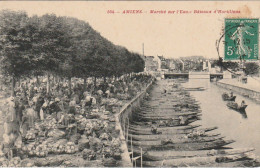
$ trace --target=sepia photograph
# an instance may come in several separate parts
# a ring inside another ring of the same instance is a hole
[[[0,167],[260,167],[260,70],[259,31],[260,1],[0,1]]]

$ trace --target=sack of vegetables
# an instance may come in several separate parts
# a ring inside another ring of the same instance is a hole
[[[102,161],[103,165],[106,167],[116,167],[117,165],[117,161],[115,159],[111,158],[104,158]]]
[[[96,159],[96,155],[94,151],[90,149],[84,149],[82,152],[83,159],[88,160],[95,160]]]
[[[68,142],[65,146],[65,152],[69,154],[72,154],[78,151],[78,149],[75,144],[76,143],[70,142]]]
[[[46,157],[48,154],[48,150],[47,145],[41,145],[43,144],[39,145],[38,145],[35,150],[35,155],[38,157]]]
[[[78,143],[79,148],[78,146],[80,152],[81,151],[82,151],[87,148],[87,149],[90,148],[89,140],[86,138],[81,138]]]

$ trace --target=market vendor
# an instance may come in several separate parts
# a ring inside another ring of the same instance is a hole
[[[92,105],[96,105],[97,104],[97,100],[96,100],[95,96],[90,97],[92,98]]]
[[[57,117],[58,123],[65,125],[65,115],[64,111],[61,111],[57,113]]]
[[[18,132],[14,131],[16,132],[12,132],[9,134],[4,133],[3,136],[3,146],[1,147],[4,154],[5,153],[8,157],[8,159],[11,159],[13,156],[13,152],[15,145],[15,143],[19,135],[18,136]]]
[[[30,102],[29,105],[28,107],[27,105],[26,114],[28,117],[29,123],[29,127],[33,127],[34,125],[34,123],[37,118],[37,114],[35,110],[35,106],[31,103],[33,102]]]
[[[15,107],[16,111],[17,120],[19,124],[22,122],[23,112],[25,110],[25,106],[22,100],[20,99],[21,100],[17,101],[15,106],[17,107]]]
[[[102,90],[98,90],[97,93],[98,95],[102,96],[103,95],[103,91]]]
[[[86,98],[86,102],[85,106],[89,106],[90,107],[94,105],[96,105],[97,101],[95,97],[96,96],[90,96],[90,95]],[[99,94],[97,97],[101,97]]]
[[[232,98],[234,96],[232,91],[231,93],[230,91],[230,98]]]
[[[106,97],[106,98],[110,98],[110,94],[111,95],[109,88],[108,91],[107,89],[105,93]]]
[[[128,93],[128,89],[129,90],[127,86],[125,86],[124,93]]]
[[[91,95],[92,94],[89,93],[85,94],[85,100],[86,102],[90,102],[91,100]]]
[[[29,117],[27,113],[27,110],[25,110],[23,111],[22,120],[20,124],[19,123],[20,128],[20,132],[23,134],[27,134],[26,133],[29,129],[30,125],[29,121]],[[27,105],[26,104],[25,109],[28,109],[29,107],[29,105]]]
[[[75,114],[76,112],[76,101],[74,99],[70,101],[69,104],[69,109],[68,113],[71,114]]]
[[[48,114],[50,112],[48,111],[49,109],[48,110],[49,104],[49,100],[46,96],[44,99],[44,102],[41,108],[45,114]]]
[[[80,103],[79,94],[77,94],[74,90],[72,97],[75,101],[77,105],[78,104]]]
[[[54,101],[50,102],[50,114],[55,113],[57,114],[60,110],[61,112],[61,109],[58,104],[60,100],[59,98],[55,98]]]
[[[8,107],[8,111],[7,116],[9,121],[10,119],[11,123],[12,121],[16,120],[16,115],[15,102],[14,97],[9,97],[11,98],[8,98],[6,103],[5,103]]]
[[[157,127],[155,123],[153,123],[151,129],[151,131],[153,134],[157,134]]]
[[[244,107],[246,104],[244,100],[242,100],[241,105],[240,107]]]
[[[87,91],[86,90],[83,94],[84,98],[85,98],[91,94]]]
[[[108,84],[110,92],[113,93],[114,93],[115,86],[112,84]]]
[[[30,99],[32,99],[33,98],[35,93],[34,89],[34,85],[33,84],[29,84],[29,91],[28,89],[29,93],[28,94]]]
[[[40,93],[36,101],[35,110],[37,113],[38,118],[40,118],[40,110],[42,106],[44,103],[44,99],[42,95]]]

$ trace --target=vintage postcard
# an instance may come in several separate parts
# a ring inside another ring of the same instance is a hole
[[[0,167],[260,167],[260,69],[259,34],[260,2],[256,1],[0,1]]]

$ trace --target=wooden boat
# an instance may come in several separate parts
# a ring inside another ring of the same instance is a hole
[[[185,116],[200,116],[202,114],[199,110],[198,112],[161,112],[155,113],[157,112],[149,113],[151,112],[146,113],[142,113],[134,112],[133,111],[132,116],[137,117],[153,117],[162,118],[164,121],[166,118],[171,119],[169,118],[174,118],[182,116],[184,117]]]
[[[142,128],[138,129],[137,127],[135,128],[133,128],[129,127],[128,133],[135,135],[156,135],[161,134],[159,135],[180,134],[187,134],[198,131],[199,132],[207,132],[215,129],[217,127],[213,127],[206,129],[201,129],[195,130],[192,128],[182,129],[178,129],[178,127],[166,127],[160,128],[159,126],[156,131],[152,131],[152,129],[150,128]]]
[[[144,121],[155,120],[170,120],[168,119],[178,120],[181,118],[179,117],[184,117],[188,119],[195,118],[200,116],[203,114],[195,113],[189,113],[191,114],[184,115],[178,114],[180,115],[169,115],[165,114],[164,116],[160,115],[162,116],[154,115],[146,115],[136,114],[132,116],[134,117],[138,117],[140,121],[141,120],[143,121],[146,120]]]
[[[245,112],[245,110],[247,106],[248,105],[241,106],[243,107],[239,106],[237,105],[239,104],[232,102],[228,102],[227,105],[228,107],[239,112]]]
[[[157,131],[161,131],[176,130],[183,130],[192,129],[202,126],[200,125],[188,125],[186,126],[170,127],[159,127],[158,126]],[[133,130],[138,130],[136,131],[143,130],[147,131],[151,130],[151,126],[142,127],[137,125],[129,125],[129,129],[130,128]]]
[[[164,134],[143,134],[131,133],[129,130],[128,132],[128,136],[130,140],[131,136],[133,140],[143,140],[148,141],[155,140],[168,139],[174,137],[178,138],[179,137],[183,137],[183,134],[187,134],[196,132],[209,132],[218,128],[214,127],[210,127],[212,128],[202,129],[195,130],[189,129],[185,130],[184,129],[182,133],[177,133],[179,134],[167,132]],[[206,134],[204,135],[200,135],[203,136],[216,136],[220,134]]]
[[[194,143],[201,142],[199,143],[205,142],[209,142],[219,140],[224,138],[226,137],[221,137],[217,136],[213,137],[198,137],[194,139],[195,138],[187,138],[183,137],[181,138],[177,138],[173,136],[170,140],[164,139],[160,140],[148,141],[137,141],[133,140],[132,142],[130,141],[128,141],[128,145],[132,145],[131,144],[135,146],[143,146],[141,147],[147,146],[151,146],[168,145],[175,144],[190,143]]]
[[[154,102],[146,102],[146,103],[141,105],[141,109],[153,108],[154,109],[158,108],[159,110],[161,107],[161,106],[166,109],[168,108],[173,109],[171,108],[178,106],[187,105],[189,106],[185,108],[192,107],[198,107],[198,104],[193,102],[185,102],[187,101],[183,102],[184,101],[180,102],[180,101],[178,102],[160,102],[162,103]]]
[[[128,134],[128,138],[129,140],[133,139],[131,140],[142,141],[159,141],[163,139],[169,139],[173,137],[176,138],[182,138],[184,134],[179,134],[171,135],[167,134],[155,135],[146,135],[148,136],[140,135]],[[216,134],[208,133],[200,136],[201,137],[216,137],[220,136],[220,134]]]
[[[260,163],[249,157],[247,158],[245,158],[230,162],[221,162],[211,163],[203,165],[203,167],[259,167],[260,165]]]
[[[208,150],[190,151],[174,151],[170,150],[158,151],[148,151],[142,155],[145,160],[158,161],[166,159],[171,159],[184,158],[203,157],[209,156],[224,155],[229,155],[246,153],[254,151],[254,149],[252,148],[246,148],[244,149],[228,149],[222,150],[224,149],[214,150]]]
[[[200,107],[198,105],[197,107],[195,106],[192,107],[191,105],[189,106],[173,105],[159,105],[156,107],[142,107],[139,109],[138,110],[142,112],[150,112],[154,111],[171,112],[169,111],[178,112],[189,111],[193,110],[194,111],[198,111],[196,110],[200,111]]]
[[[133,147],[134,151],[138,151],[141,147],[144,151],[156,150],[160,151],[167,150],[184,151],[193,151],[211,149],[217,149],[232,143],[236,141],[232,140],[229,140],[217,139],[218,140],[207,142],[199,142],[181,143],[172,144],[162,145],[144,146],[137,145],[133,145]]]
[[[158,108],[146,108],[138,109],[134,112],[140,114],[142,114],[156,113],[156,114],[160,113],[165,114],[170,114],[179,113],[183,114],[187,113],[191,113],[193,112],[198,113],[203,112],[198,108],[199,109],[195,108],[178,107],[172,107],[168,109],[164,109],[164,108],[162,105],[160,109]]]
[[[155,120],[160,121],[171,120],[175,120],[177,121],[181,119],[183,120],[185,119],[189,119],[198,118],[202,116],[202,114],[200,113],[195,114],[181,115],[168,114],[166,113],[166,114],[162,115],[164,114],[155,115],[157,114],[149,114],[151,115],[147,114],[148,115],[134,114],[133,113],[132,118],[136,119],[137,121],[141,120],[143,121],[147,121],[151,120],[151,121]]]
[[[163,115],[163,116],[167,115],[176,116],[181,116],[196,115],[202,112],[198,111],[199,112],[188,112],[190,111],[184,112],[175,112],[174,110],[168,111],[170,112],[166,111],[167,112],[163,111],[163,109],[160,111],[156,109],[157,110],[147,110],[144,112],[141,111],[139,112],[140,111],[131,113],[134,115],[146,116],[149,117],[149,116],[153,117],[154,116],[158,116]]]
[[[204,91],[206,89],[202,87],[196,87],[194,88],[184,88],[185,91]]]
[[[151,121],[157,122],[156,123],[159,127],[162,126],[170,126],[168,127],[182,126],[189,125],[189,124],[194,122],[198,120],[202,120],[198,117],[190,119],[186,120],[184,123],[180,123],[182,122],[178,119],[174,120],[169,120],[169,122],[166,122],[166,120],[162,121],[164,120],[158,120],[160,121],[156,120],[142,121],[141,120],[137,121],[131,121],[131,124],[136,125],[144,126],[151,125],[152,125],[152,122]]]
[[[151,101],[155,101],[159,102],[160,101],[164,102],[168,99],[173,102],[184,101],[182,100],[197,102],[199,101],[195,100],[191,95],[190,97],[190,93],[186,92],[186,93],[175,91],[173,91],[175,92],[170,95],[166,95],[160,96],[152,94],[152,95],[153,96],[148,98],[148,102]]]
[[[171,105],[174,107],[178,106],[183,107],[194,108],[198,108],[199,106],[199,104],[195,103],[186,103],[183,102],[179,103],[175,103]]]
[[[202,115],[194,115],[192,116],[182,116],[169,118],[169,117],[164,118],[152,117],[142,117],[144,118],[138,117],[135,119],[138,121],[148,122],[150,121],[154,122],[154,121],[166,126],[175,126],[176,124],[181,126],[183,125],[187,125],[192,122],[195,121],[202,119],[199,117]]]
[[[212,156],[198,157],[186,158],[172,159],[168,159],[161,161],[143,161],[143,166],[148,167],[175,167],[194,166],[198,167],[199,166],[207,165],[211,163],[212,164],[222,162],[233,162],[237,160],[240,160],[244,158],[248,158],[248,155],[245,153],[239,153],[241,154],[227,155],[220,155]]]
[[[167,100],[167,98],[157,99],[150,99],[147,101],[142,103],[145,105],[150,105],[155,103],[158,104],[162,103],[166,103],[170,104],[183,102],[199,104],[200,103],[196,100],[193,100],[195,99],[189,97],[189,98],[178,97],[178,95],[176,95],[176,96],[168,98]]]
[[[222,95],[222,99],[225,101],[235,101],[236,97],[237,96],[230,97],[227,93],[223,93]]]
[[[138,116],[138,120],[141,121],[152,121],[157,120],[161,121],[176,120],[176,121],[183,120],[185,122],[187,121],[185,120],[196,119],[201,119],[199,118],[203,115],[201,114],[196,114],[198,115],[182,116],[177,117],[175,116],[171,116],[173,117],[167,116],[162,116],[158,117],[160,116],[146,117],[142,116]]]
[[[175,95],[173,95],[168,97],[156,98],[157,99],[151,98],[146,101],[142,103],[145,104],[149,105],[150,101],[152,103],[162,103],[175,104],[181,102],[186,102],[190,103],[199,104],[199,101],[194,99],[194,98],[188,95],[186,96],[181,96],[177,94]]]
[[[155,131],[157,132],[152,132],[151,128],[150,130],[136,130],[129,128],[128,133],[134,135],[167,135],[182,134],[188,134],[193,132],[193,130],[191,129],[179,129],[181,130],[176,129],[162,130],[157,131],[159,130]]]
[[[176,104],[162,104],[155,106],[149,106],[151,105],[144,106],[142,105],[140,109],[140,111],[144,111],[148,110],[152,111],[165,110],[172,110],[174,111],[176,107],[187,108],[194,109],[198,109],[200,108],[199,105],[194,104],[182,103],[178,103]]]

